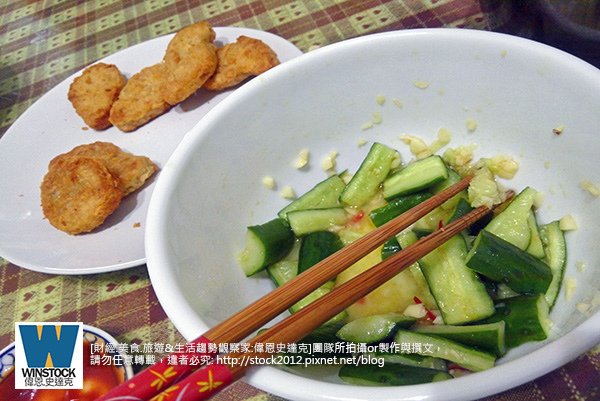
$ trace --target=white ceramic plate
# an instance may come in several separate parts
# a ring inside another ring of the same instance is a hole
[[[215,93],[202,90],[169,112],[131,133],[124,133],[113,127],[105,131],[83,130],[84,124],[66,98],[69,86],[78,72],[48,92],[26,111],[11,127],[0,140],[0,188],[2,200],[0,204],[0,255],[16,265],[37,271],[56,274],[87,274],[117,270],[145,263],[144,232],[146,213],[156,176],[142,189],[124,199],[117,211],[97,230],[86,235],[71,236],[54,228],[44,219],[40,205],[39,186],[47,169],[48,162],[55,156],[81,144],[102,141],[111,142],[132,153],[149,156],[161,169],[184,136],[206,113],[234,90]],[[101,60],[118,66],[128,77],[142,68],[160,61],[172,34],[133,46]],[[274,49],[282,63],[302,54],[300,50],[284,39],[270,33],[244,28],[215,28],[216,43],[220,45],[235,41],[238,36],[244,35],[262,40]]]

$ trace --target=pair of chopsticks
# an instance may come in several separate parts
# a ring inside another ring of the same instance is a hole
[[[241,376],[257,357],[264,357],[272,354],[256,351],[254,344],[279,343],[287,344],[296,342],[361,298],[487,214],[491,210],[484,206],[475,209],[461,218],[425,237],[410,246],[391,256],[276,324],[249,341],[250,347],[244,352],[232,352],[213,360],[218,355],[218,344],[238,343],[315,289],[341,272],[381,245],[388,239],[406,228],[438,206],[468,187],[471,177],[467,177],[456,184],[439,193],[359,239],[238,312],[206,332],[188,345],[184,353],[175,354],[174,357],[197,358],[208,363],[199,366],[169,363],[170,359],[166,357],[96,400],[99,401],[140,400],[163,401],[169,400],[192,401],[207,399]]]

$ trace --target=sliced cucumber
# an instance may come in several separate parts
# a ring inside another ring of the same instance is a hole
[[[298,272],[298,260],[289,260],[285,259],[268,266],[267,269],[269,275],[275,284],[276,286],[280,286],[297,276]]]
[[[497,301],[495,306],[496,310],[495,314],[480,323],[490,323],[500,321],[505,321],[505,340],[507,348],[510,349],[527,342],[532,341],[538,341],[546,339],[550,328],[549,309],[545,296],[541,294],[533,296],[520,296]]]
[[[394,236],[384,243],[384,244],[381,251],[381,259],[383,260],[392,255],[398,252],[402,249],[398,241]]]
[[[537,294],[546,292],[552,279],[552,273],[550,269],[545,263],[509,242],[483,229],[477,237],[466,259],[467,266],[477,272],[493,280],[504,283],[517,292],[523,294]]]
[[[413,194],[399,197],[393,199],[386,205],[376,209],[370,213],[370,217],[374,225],[378,227],[382,225],[407,211],[431,197],[431,193],[427,192],[421,192]]]
[[[550,308],[552,308],[556,302],[562,284],[566,262],[567,255],[566,244],[564,234],[560,228],[558,220],[540,227],[540,235],[545,251],[546,256],[545,260],[552,272],[552,280],[545,296]]]
[[[465,258],[467,254],[466,242],[461,234],[453,237],[447,242],[420,259],[419,264],[446,324],[461,324],[476,321],[492,315],[494,311],[493,301],[487,292],[485,287],[473,270],[469,269],[465,264]]]
[[[531,238],[531,231],[528,221],[529,215],[537,193],[533,188],[527,187],[512,200],[509,205],[488,224],[485,229],[486,230],[523,250],[528,248]]]
[[[461,197],[458,201],[453,213],[450,218],[446,221],[446,225],[454,221],[467,214],[474,209],[466,199]]]
[[[318,231],[305,235],[302,240],[299,252],[298,269],[298,275],[342,248],[343,245],[338,235],[328,231]]]
[[[383,358],[384,363],[402,364],[408,366],[439,370],[440,371],[447,371],[447,364],[445,360],[428,356],[412,354],[389,352],[375,352],[371,353],[374,357]]]
[[[531,235],[530,243],[526,249],[526,251],[537,258],[542,259],[546,256],[543,244],[541,239],[538,225],[535,213],[533,210],[531,210],[528,217],[528,223]]]
[[[376,315],[360,318],[352,321],[344,325],[336,334],[340,339],[351,342],[362,343],[371,343],[380,342],[394,335],[397,330],[401,328],[408,328],[416,322],[415,318],[406,316],[400,313],[388,313],[390,314]]]
[[[400,345],[401,350],[403,346],[411,352],[416,354],[441,358],[455,363],[471,371],[480,371],[492,368],[496,359],[495,355],[466,346],[454,341],[435,336],[403,330],[399,330],[394,339],[395,343]]]
[[[251,226],[247,228],[245,247],[238,257],[239,262],[246,276],[250,276],[266,268],[267,266],[276,262],[283,258],[291,249],[295,241],[293,232],[279,219],[277,218],[261,225]]]
[[[287,214],[292,211],[310,209],[332,208],[340,205],[339,201],[339,197],[346,185],[342,178],[338,175],[334,175],[317,184],[317,185],[310,190],[295,200],[278,212],[278,216],[282,219],[287,220]]]
[[[466,345],[472,346],[483,351],[489,352],[501,357],[506,352],[505,335],[505,324],[502,320],[498,322],[478,325],[463,326],[441,325],[422,325],[414,327],[413,330],[420,333],[434,335],[449,339],[460,343]]]
[[[397,196],[405,195],[417,192],[430,187],[437,183],[447,179],[449,174],[446,166],[441,157],[435,155],[410,163],[397,173],[386,179],[383,183],[383,194],[386,199],[391,199]]]
[[[294,234],[299,237],[317,231],[325,231],[330,229],[335,226],[339,226],[343,225],[347,222],[349,217],[344,208],[338,207],[337,208],[319,209],[312,209],[298,210],[290,212],[287,215],[290,226]]]
[[[394,159],[398,157],[398,153],[394,150],[380,143],[374,143],[371,147],[369,152],[356,173],[344,189],[340,196],[340,202],[351,207],[360,207],[372,199],[379,190],[382,183],[388,175]]]
[[[385,364],[381,367],[375,367],[371,364],[359,365],[344,365],[339,372],[339,376],[343,381],[351,384],[377,386],[396,386],[429,383],[453,378],[449,373],[437,370],[413,367],[397,364]]]

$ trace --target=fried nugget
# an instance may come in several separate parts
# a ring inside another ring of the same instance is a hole
[[[96,142],[77,146],[70,151],[54,158],[50,163],[50,169],[54,165],[68,158],[74,158],[79,157],[92,158],[101,161],[111,174],[118,179],[118,185],[124,196],[129,194],[140,188],[145,182],[150,177],[157,171],[157,167],[148,157],[142,156],[137,156],[122,150],[117,146],[108,142]]]
[[[118,185],[118,181],[99,160],[82,157],[72,157],[57,161],[50,167],[41,184],[41,202],[44,215],[54,227],[70,234],[78,234],[88,232],[101,225],[105,220],[120,204],[123,194]]]
[[[180,30],[169,43],[163,59],[166,69],[165,81],[162,90],[163,100],[172,105],[176,105],[195,93],[217,69],[217,59],[216,48],[212,42],[215,38],[215,33],[209,23],[203,21],[188,26]]]
[[[236,85],[249,77],[258,75],[279,64],[279,61],[275,53],[270,47],[260,40],[244,36],[240,36],[236,42],[225,45],[217,50],[218,64],[215,74],[205,83],[203,87],[210,90],[221,90]]]
[[[163,64],[161,63],[143,69],[131,77],[121,92],[118,99],[111,107],[109,121],[123,131],[132,131],[156,117],[164,113],[169,110],[171,106],[163,100],[160,91],[164,78],[165,69]]]
[[[127,81],[115,65],[102,63],[99,63],[86,68],[81,76],[76,77],[70,86],[68,93],[68,98],[77,113],[89,127],[98,130],[106,129],[111,126],[109,119],[109,113],[112,106]]]

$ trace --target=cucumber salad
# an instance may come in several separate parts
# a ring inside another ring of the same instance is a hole
[[[519,166],[509,158],[503,156],[471,162],[472,149],[466,146],[448,150],[440,155],[419,151],[416,158],[403,165],[399,152],[381,143],[374,142],[356,173],[333,174],[287,205],[271,221],[247,228],[246,245],[238,258],[246,276],[267,274],[278,287],[340,249],[458,181],[465,175],[474,175],[469,188],[450,199],[408,228],[291,307],[293,313],[389,256],[481,205],[494,206],[494,210],[485,218],[453,238],[330,320],[302,341],[362,344],[363,356],[383,358],[383,366],[353,364],[339,365],[339,377],[347,383],[372,385],[402,385],[438,381],[491,368],[509,350],[526,342],[546,340],[550,325],[549,313],[558,298],[566,262],[566,242],[558,220],[542,224],[537,217],[538,192],[530,186],[517,193],[502,188],[495,177],[511,178]]]

